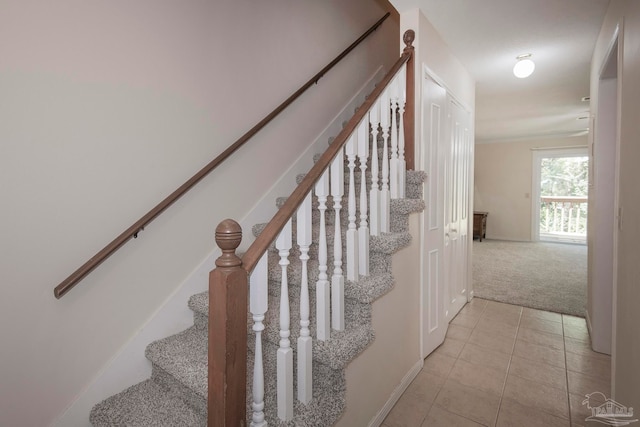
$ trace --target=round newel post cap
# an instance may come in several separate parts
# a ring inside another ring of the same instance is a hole
[[[222,255],[216,260],[216,265],[220,267],[233,267],[241,265],[241,260],[236,256],[235,251],[240,245],[242,238],[242,230],[240,225],[235,220],[229,219],[224,219],[217,227],[215,231],[215,237],[216,243],[222,251]]]
[[[409,29],[404,33],[403,37],[403,41],[406,45],[405,49],[414,47],[412,45],[415,39],[415,34],[414,30]]]

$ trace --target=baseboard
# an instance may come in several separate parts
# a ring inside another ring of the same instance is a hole
[[[421,358],[407,373],[399,384],[395,389],[383,407],[371,421],[368,426],[371,427],[380,427],[394,406],[411,383],[416,377],[422,369],[424,362]]]
[[[510,237],[498,236],[490,235],[492,236],[487,235],[483,240],[496,240],[503,241],[524,242],[532,242],[532,240],[530,239],[521,239]]]

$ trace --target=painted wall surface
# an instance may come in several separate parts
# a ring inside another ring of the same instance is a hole
[[[370,425],[408,372],[417,365],[422,366],[419,349],[420,335],[420,290],[418,285],[420,269],[419,214],[412,214],[409,219],[409,231],[413,237],[411,244],[394,255],[392,261],[392,271],[395,281],[395,286],[390,292],[374,302],[372,310],[372,323],[375,334],[375,340],[369,347],[347,366],[346,373],[347,395],[346,410],[335,426],[345,427]]]
[[[444,41],[420,9],[399,9],[401,13],[401,21],[400,25],[402,34],[409,29],[413,29],[416,34],[414,45],[416,54],[415,61],[416,100],[420,100],[423,66],[425,65],[442,86],[460,102],[466,110],[470,111],[472,116],[471,120],[473,124],[475,115],[475,81],[459,60],[453,55]],[[416,116],[415,140],[419,141],[422,134],[422,126],[421,119],[422,115],[420,102],[416,102]],[[416,164],[423,164],[418,162],[421,158],[424,147],[416,143]]]
[[[598,74],[616,26],[620,24],[621,42],[621,55],[618,60],[618,71],[620,76],[618,137],[619,141],[619,186],[618,203],[623,212],[616,245],[617,256],[617,283],[614,287],[614,338],[612,358],[613,382],[613,398],[627,407],[640,408],[640,334],[637,329],[640,324],[640,287],[638,281],[640,274],[640,224],[637,219],[640,218],[640,198],[638,160],[640,156],[640,122],[638,116],[640,93],[640,2],[633,0],[613,0],[606,15],[593,55],[591,78],[591,105],[598,105]],[[591,111],[597,118],[598,111]]]
[[[52,3],[42,1],[0,2],[0,195],[2,202],[0,269],[4,294],[0,301],[0,425],[42,426],[51,424],[203,259],[212,252],[214,227],[225,217],[241,218],[315,138],[380,64],[388,69],[398,55],[398,20],[393,18],[242,150],[126,245],[60,301],[53,299],[53,287],[180,185],[282,101],[390,9],[386,2],[369,0],[312,2],[228,0],[179,3],[169,1],[91,2],[64,0]]]
[[[490,212],[487,218],[487,239],[495,239],[525,241],[531,240],[532,219],[532,201],[531,197],[532,185],[533,153],[532,148],[587,145],[587,135],[578,137],[564,138],[555,138],[509,142],[480,144],[475,144],[475,185],[474,210]]]

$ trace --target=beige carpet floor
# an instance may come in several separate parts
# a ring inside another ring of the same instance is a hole
[[[474,295],[478,297],[517,305],[584,317],[586,313],[587,271],[587,245],[540,242],[520,242],[491,240],[473,241],[473,279]]]

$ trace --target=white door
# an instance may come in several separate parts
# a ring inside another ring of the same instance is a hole
[[[445,89],[426,76],[423,81],[421,98],[422,106],[422,166],[427,175],[425,186],[425,195],[426,207],[423,225],[423,251],[421,296],[422,300],[422,357],[426,357],[430,353],[444,341],[447,325],[445,302],[444,223],[444,209],[445,161],[448,144],[447,133],[447,95]]]
[[[447,93],[446,89],[425,74],[422,87],[422,165],[427,174],[425,189],[426,211],[423,225],[422,316],[422,354],[424,358],[443,342],[449,322],[467,302],[469,296],[470,260],[469,256],[471,177],[473,157],[473,139],[470,114]]]
[[[470,114],[449,96],[448,102],[449,128],[449,137],[450,145],[447,150],[445,187],[445,213],[444,234],[445,276],[447,303],[447,320],[451,320],[460,310],[468,300],[468,276],[467,272],[469,247],[469,190],[472,143],[470,120]]]

